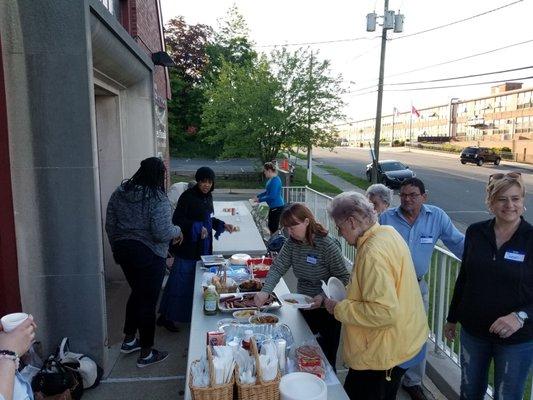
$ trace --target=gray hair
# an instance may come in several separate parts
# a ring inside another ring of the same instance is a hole
[[[338,195],[333,199],[328,207],[328,212],[331,218],[333,218],[336,222],[345,220],[350,217],[354,217],[357,221],[362,222],[366,219],[373,225],[377,220],[377,215],[371,202],[363,195],[354,191],[345,192]]]
[[[391,205],[392,201],[392,199],[393,191],[386,186],[382,184],[373,184],[367,188],[366,193],[367,196],[373,195],[381,199],[381,201],[382,201],[388,205]]]

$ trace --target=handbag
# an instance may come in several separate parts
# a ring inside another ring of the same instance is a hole
[[[39,372],[34,377],[31,384],[32,389],[35,393],[39,392],[45,396],[51,396],[63,394],[65,391],[69,391],[72,399],[75,400],[79,400],[83,394],[83,385],[81,375],[74,369],[66,366],[56,359],[54,355],[51,355],[45,362]]]
[[[70,390],[65,390],[64,392],[59,394],[50,396],[46,396],[39,392],[34,393],[34,399],[37,400],[73,400]]]
[[[81,375],[84,389],[88,389],[96,387],[98,385],[103,374],[103,369],[96,364],[93,360],[86,355],[70,351],[69,346],[69,339],[65,336],[62,340],[60,345],[57,350],[56,357],[61,363],[75,369]],[[79,365],[76,369],[75,365]]]

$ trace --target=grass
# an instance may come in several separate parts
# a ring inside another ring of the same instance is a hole
[[[340,178],[364,190],[366,190],[371,184],[366,180],[353,175],[336,167],[328,165],[320,165],[320,169],[321,168]]]
[[[290,154],[291,155],[296,157],[302,160],[307,160],[307,154],[299,153],[300,152],[291,151]]]
[[[248,179],[248,180],[239,179],[231,178],[225,179],[222,177],[216,179],[215,188],[226,189],[264,189],[264,183],[261,179],[253,180]],[[195,180],[189,176],[171,174],[171,183],[182,182],[189,182]]]
[[[336,195],[342,192],[340,189],[314,174],[312,174],[312,184],[309,186],[307,182],[307,170],[298,166],[295,170],[294,179],[292,183],[293,186],[308,186],[313,189],[319,192],[330,195]]]

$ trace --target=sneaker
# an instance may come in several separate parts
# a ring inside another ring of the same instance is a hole
[[[136,351],[140,350],[141,348],[139,341],[136,337],[133,342],[129,343],[123,342],[121,346],[121,353],[129,354]]]
[[[412,400],[432,400],[435,398],[431,395],[428,396],[428,395],[426,390],[420,385],[408,386],[402,385],[403,390],[409,395]]]
[[[168,352],[164,351],[159,351],[155,349],[152,349],[150,355],[146,358],[138,358],[137,361],[137,367],[139,368],[143,368],[163,361],[169,356]]]

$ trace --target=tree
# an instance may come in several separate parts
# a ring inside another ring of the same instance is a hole
[[[250,65],[240,66],[227,62],[223,62],[218,79],[206,93],[208,100],[204,108],[202,119],[202,133],[206,136],[209,143],[222,147],[222,157],[258,157],[262,162],[271,161],[278,153],[283,145],[285,139],[280,130],[284,117],[280,107],[277,94],[281,88],[278,82],[272,75],[265,57]]]
[[[177,66],[169,70],[172,97],[168,104],[169,139],[172,154],[179,154],[191,156],[198,155],[216,156],[217,152],[202,142],[197,135],[200,128],[202,109],[205,101],[203,79],[206,70],[209,64],[209,58],[206,51],[206,47],[213,36],[213,31],[211,27],[202,24],[188,25],[182,17],[178,17],[169,21],[165,28],[166,44],[167,49]]]
[[[285,121],[282,131],[286,133],[287,139],[285,143],[287,147],[295,146],[306,147],[314,146],[333,147],[338,133],[335,122],[345,118],[343,111],[344,103],[341,96],[346,91],[341,87],[342,76],[331,76],[329,60],[319,60],[318,53],[307,49],[299,49],[290,53],[286,48],[273,50],[271,57],[275,77],[280,82],[282,89],[279,94],[279,100],[285,115]]]

